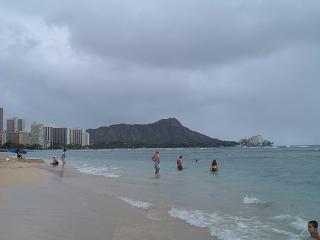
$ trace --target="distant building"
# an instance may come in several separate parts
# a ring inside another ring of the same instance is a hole
[[[243,146],[253,147],[266,146],[271,146],[273,143],[271,141],[264,139],[263,139],[261,135],[255,135],[257,136],[253,136],[247,139],[241,139],[240,141],[240,145]]]
[[[8,132],[7,135],[7,142],[12,144],[19,145],[29,145],[30,143],[30,134],[25,132]]]
[[[0,108],[0,133],[2,133],[4,131],[3,126],[3,110],[4,112],[3,108]]]
[[[69,145],[70,143],[70,129],[68,128],[53,128],[52,133],[52,145]]]
[[[82,129],[70,129],[70,144],[72,145],[76,145],[85,146],[89,145],[89,133]]]
[[[17,118],[13,118],[11,119],[7,119],[7,133],[13,133],[17,132]]]
[[[7,141],[7,136],[6,132],[0,132],[0,145],[2,145],[6,143]]]
[[[4,132],[3,125],[3,108],[0,108],[0,145],[2,145],[6,143],[7,142],[6,139],[6,132]]]
[[[21,132],[25,132],[25,121],[24,119],[12,118],[7,120],[7,132],[10,133]]]
[[[255,135],[257,136],[252,136],[252,137],[248,139],[248,142],[252,144],[252,145],[261,146],[262,146],[263,140],[262,136],[260,135]]]
[[[25,120],[23,119],[17,119],[17,131],[19,132],[22,131],[20,132],[25,132]]]
[[[82,133],[82,146],[89,146],[90,144],[90,136],[88,132],[84,131]]]
[[[53,127],[51,126],[45,126],[44,129],[44,144],[46,148],[49,148],[52,144],[53,146]]]
[[[73,145],[82,145],[82,131],[84,130],[80,129],[70,129],[70,144]]]
[[[31,145],[40,145],[41,147],[45,147],[45,132],[44,125],[40,123],[35,123],[35,122],[31,124]]]

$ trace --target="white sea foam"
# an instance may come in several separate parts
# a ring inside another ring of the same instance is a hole
[[[295,234],[294,232],[290,232],[272,225],[272,223],[261,223],[258,217],[254,218],[247,218],[225,214],[218,212],[211,213],[198,210],[189,210],[177,208],[171,208],[168,212],[171,217],[177,218],[183,220],[191,225],[198,227],[204,228],[208,228],[211,235],[216,236],[224,240],[230,240],[273,239],[282,239],[295,240],[300,239],[299,235]]]
[[[271,146],[272,149],[278,149],[280,147],[276,146]]]
[[[110,178],[119,178],[121,175],[117,172],[118,168],[108,167],[88,167],[88,165],[83,164],[82,166],[78,168],[79,171],[86,174],[90,174],[94,175],[103,176]]]
[[[287,239],[290,240],[300,240],[301,238],[297,235],[287,231],[280,229],[275,228],[271,228],[271,231],[277,234],[287,236]]]
[[[257,198],[252,196],[245,196],[243,199],[243,203],[246,204],[263,204],[264,202]]]
[[[119,197],[119,199],[120,199],[126,203],[134,207],[147,210],[148,209],[152,206],[153,206],[153,204],[148,202],[144,202],[142,201],[136,200],[126,197]]]
[[[293,228],[299,231],[306,231],[307,221],[297,216],[292,216],[287,214],[285,215],[280,215],[273,218],[275,220],[287,223]]]

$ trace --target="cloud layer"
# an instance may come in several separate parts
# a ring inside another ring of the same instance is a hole
[[[176,117],[189,127],[215,137],[226,139],[236,139],[260,133],[279,144],[320,144],[319,122],[320,118],[319,104],[320,31],[320,1],[254,1],[250,0],[232,1],[193,0],[177,1],[155,1],[151,0],[131,1],[74,1],[52,1],[48,3],[38,0],[23,2],[11,1],[3,2],[0,12],[0,104],[5,107],[7,117],[19,116],[31,121],[53,122],[60,126],[75,126],[87,128],[121,122],[133,123],[154,121],[164,117]]]

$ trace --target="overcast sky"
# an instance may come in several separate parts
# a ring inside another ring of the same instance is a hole
[[[112,0],[67,0],[44,1],[40,0],[2,0],[0,4],[0,106],[5,107],[5,118],[17,116],[26,119],[29,124],[33,121],[53,123],[57,126],[91,128],[118,123],[147,123],[169,117],[176,117],[185,126],[213,137],[229,140],[236,140],[259,133],[278,144],[320,144],[320,0],[219,0]]]

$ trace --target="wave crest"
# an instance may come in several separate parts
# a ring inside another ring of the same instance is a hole
[[[121,175],[117,172],[118,168],[108,167],[90,167],[86,164],[84,164],[80,167],[78,167],[78,170],[82,173],[95,175],[108,177],[109,178],[119,178]]]
[[[134,207],[146,210],[150,208],[150,207],[154,205],[153,204],[149,202],[145,202],[133,199],[126,197],[119,197],[119,199],[120,199],[126,203]]]
[[[198,210],[190,210],[175,208],[171,208],[168,212],[170,216],[178,219],[183,220],[191,225],[198,227],[204,228],[208,228],[211,235],[219,238],[225,240],[238,240],[267,239],[291,239],[289,240],[297,239],[301,239],[299,233],[298,235],[295,231],[291,231],[286,229],[281,229],[276,225],[272,224],[271,222],[267,223],[262,223],[258,217],[248,218],[230,215],[218,212],[211,213]]]

